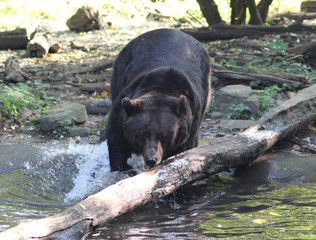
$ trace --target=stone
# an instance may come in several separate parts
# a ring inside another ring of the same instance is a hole
[[[77,32],[85,31],[98,30],[105,26],[105,23],[101,16],[101,15],[98,10],[86,5],[79,8],[76,13],[67,20],[66,24],[70,30],[79,31]]]
[[[260,92],[257,90],[252,90],[251,87],[242,85],[228,85],[218,90],[215,94],[213,111],[211,115],[214,119],[215,115],[217,119],[222,118],[226,116],[233,111],[229,108],[233,105],[243,104],[251,109],[251,113],[250,117],[256,118],[259,108],[260,100],[259,102]]]
[[[32,126],[24,126],[22,127],[21,127],[20,131],[21,133],[26,135],[35,136],[37,133],[36,129]]]
[[[83,104],[75,103],[65,103],[57,106],[41,117],[40,122],[40,128],[41,130],[46,132],[51,131],[59,127],[61,127],[68,126],[72,124],[80,124],[85,123],[88,119],[87,111],[86,110],[84,105]]]
[[[88,114],[104,114],[104,115],[108,114],[111,108],[111,100],[109,99],[89,99],[91,100],[86,100],[81,102],[81,104],[85,105],[86,109]]]
[[[70,128],[69,131],[69,135],[72,137],[80,136],[81,137],[86,137],[90,135],[90,129],[86,127],[81,127],[83,128],[77,127],[72,127],[74,128]]]
[[[22,107],[19,112],[19,115],[20,121],[30,120],[34,118],[36,114],[35,112],[30,109],[26,107]]]

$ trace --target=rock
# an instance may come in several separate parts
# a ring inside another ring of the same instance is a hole
[[[233,111],[229,108],[233,106],[231,105],[236,105],[243,104],[250,109],[250,116],[255,118],[259,110],[259,99],[260,95],[258,90],[252,90],[250,86],[236,85],[228,85],[218,90],[215,94],[214,100],[214,104],[212,116],[217,118],[226,116]]]
[[[221,120],[219,124],[220,127],[232,130],[243,130],[255,125],[256,123],[256,121],[250,120]]]
[[[66,103],[57,106],[41,117],[40,122],[40,129],[43,131],[48,132],[46,131],[51,131],[59,127],[69,126],[70,125],[76,123],[76,124],[80,124],[86,122],[88,119],[87,112],[85,107],[83,104],[75,103]]]
[[[32,126],[24,126],[22,127],[21,127],[20,131],[21,133],[26,135],[35,136],[37,133],[36,129]]]
[[[81,137],[86,137],[90,135],[90,129],[86,127],[81,127],[83,128],[77,127],[72,127],[74,128],[70,128],[69,131],[69,135],[72,137],[80,136]]]
[[[104,115],[108,114],[111,108],[111,100],[109,99],[93,99],[91,100],[86,100],[81,102],[81,104],[85,105],[86,109],[88,114],[104,114]]]
[[[30,109],[26,107],[22,107],[19,112],[19,117],[21,121],[30,120],[34,118],[36,114],[35,112]]]
[[[19,60],[16,56],[11,56],[7,58],[5,62],[5,72],[6,74],[5,81],[15,83],[21,82],[26,80],[27,78],[28,80],[28,76],[20,69]]]
[[[79,31],[87,31],[96,30],[100,29],[105,26],[105,23],[102,18],[98,10],[86,5],[81,7],[80,7],[74,15],[67,20],[66,24],[70,30]]]

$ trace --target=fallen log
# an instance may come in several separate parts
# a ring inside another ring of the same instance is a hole
[[[246,36],[252,38],[258,38],[261,36],[268,34],[279,34],[289,32],[297,33],[307,31],[314,33],[316,32],[316,26],[314,25],[293,24],[287,27],[281,26],[272,26],[250,25],[216,25],[211,28],[189,29],[180,30],[192,36],[200,41],[208,41],[225,40],[244,37]]]
[[[310,43],[301,44],[295,47],[290,48],[286,50],[287,52],[291,54],[295,54],[303,57],[304,62],[312,67],[315,67],[316,65],[316,42],[308,42]]]
[[[307,81],[306,77],[295,74],[282,73],[274,74],[268,74],[252,72],[247,71],[245,68],[239,67],[233,67],[233,70],[230,70],[219,64],[212,64],[212,70],[213,76],[215,76],[219,79],[218,84],[219,86],[223,86],[235,84],[244,84],[248,85],[252,82],[257,82],[259,87],[263,88],[270,86],[277,85],[282,87],[285,84],[289,84],[287,85],[293,86],[298,89],[302,89],[305,85]]]
[[[234,168],[248,165],[263,152],[270,148],[277,142],[298,131],[308,123],[316,120],[316,84],[303,90],[294,97],[284,102],[260,118],[255,126],[238,135],[227,138],[223,137],[210,145],[205,145],[190,150],[169,159],[164,163],[135,176],[121,181],[80,202],[57,215],[33,221],[22,223],[0,234],[0,239],[56,239],[60,240],[77,239],[84,239],[93,230],[120,215],[152,200],[168,195],[183,185],[230,168]]]
[[[10,31],[0,32],[0,50],[15,49],[25,49],[26,45],[27,47],[28,39],[27,32],[25,28],[17,28],[16,30]]]
[[[293,20],[306,19],[311,20],[316,18],[316,12],[282,12],[284,13],[280,13],[274,16],[273,18],[277,18],[282,17],[288,18]]]
[[[94,73],[103,71],[107,69],[112,68],[114,61],[110,61],[106,62],[102,61],[101,62],[94,66],[82,67],[79,69],[77,69],[66,74],[72,75],[83,74],[90,73]]]
[[[316,12],[316,1],[314,0],[305,0],[307,1],[302,1],[301,6],[301,11],[304,12]]]

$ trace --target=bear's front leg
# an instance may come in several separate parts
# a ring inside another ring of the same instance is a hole
[[[127,164],[127,159],[131,156],[131,152],[127,149],[123,147],[119,148],[118,146],[113,146],[115,145],[108,142],[109,158],[110,163],[111,171],[126,171],[132,169],[132,167],[131,166]]]

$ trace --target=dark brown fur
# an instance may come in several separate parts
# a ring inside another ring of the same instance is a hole
[[[115,62],[111,82],[112,106],[105,135],[100,138],[108,141],[110,164],[112,170],[127,170],[131,168],[127,163],[127,159],[134,153],[143,156],[147,164],[151,167],[171,156],[197,146],[198,140],[198,130],[209,102],[210,82],[210,67],[208,55],[201,44],[191,37],[179,31],[168,29],[161,29],[145,33],[132,41],[121,51]]]

